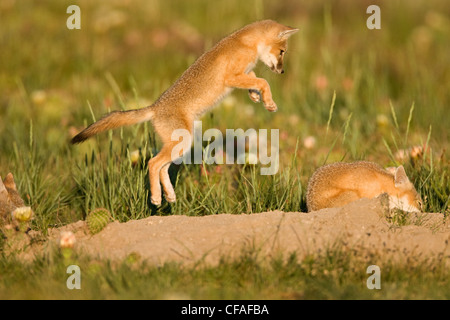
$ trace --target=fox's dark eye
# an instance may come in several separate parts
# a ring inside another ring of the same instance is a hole
[[[283,55],[285,52],[285,50],[280,50],[280,55]]]

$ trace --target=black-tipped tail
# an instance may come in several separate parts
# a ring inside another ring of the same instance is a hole
[[[72,138],[71,143],[76,144],[80,143],[97,134],[105,131],[128,125],[136,124],[142,122],[151,120],[153,113],[151,106],[141,109],[132,110],[124,111],[114,111],[106,115],[96,122],[90,125],[74,137]]]
[[[83,133],[85,131],[83,131],[81,132],[71,139],[71,144],[78,144],[83,142],[89,138],[90,137],[86,137]]]

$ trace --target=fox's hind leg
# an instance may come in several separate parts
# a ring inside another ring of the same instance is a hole
[[[347,190],[343,192],[341,192],[335,196],[328,199],[328,203],[326,207],[341,207],[346,205],[347,204],[357,200],[361,198],[357,192],[353,190]]]
[[[186,123],[179,123],[175,126],[173,123],[172,125],[178,129],[168,129],[172,126],[167,125],[166,127],[159,128],[155,126],[155,128],[162,139],[164,144],[159,153],[148,162],[149,175],[151,195],[151,202],[155,205],[160,205],[162,200],[161,183],[163,187],[166,199],[169,202],[174,202],[176,198],[174,189],[171,183],[168,171],[171,163],[172,162],[180,157],[189,150],[192,142],[192,129],[187,127]],[[172,142],[172,137],[175,130],[180,130],[180,134],[176,134],[176,140]],[[177,140],[182,136],[182,141]]]
[[[170,164],[172,160],[171,155],[171,151],[175,144],[170,143],[166,143],[157,155],[151,159],[148,163],[149,177],[150,182],[151,200],[152,204],[159,206],[162,200],[161,195],[161,187],[160,183],[161,169],[165,166]],[[170,180],[162,179],[163,183],[165,183],[167,189],[167,182],[171,185]],[[171,187],[173,191],[173,187],[171,186]]]
[[[176,201],[176,196],[172,183],[171,184],[169,173],[168,173],[171,163],[169,163],[161,168],[160,173],[160,177],[161,183],[163,187],[164,193],[165,198],[167,201],[172,203]]]

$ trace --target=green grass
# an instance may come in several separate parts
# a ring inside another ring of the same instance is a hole
[[[372,160],[384,166],[402,165],[424,200],[425,211],[449,214],[450,184],[448,111],[450,96],[447,86],[450,82],[448,44],[450,33],[450,12],[446,1],[381,1],[382,30],[367,30],[366,3],[350,1],[194,1],[135,1],[126,2],[80,1],[82,30],[67,30],[66,25],[68,1],[8,1],[1,5],[0,52],[0,176],[13,172],[17,186],[25,201],[36,212],[31,228],[46,233],[48,227],[59,226],[85,218],[92,209],[106,207],[117,221],[139,219],[154,214],[204,215],[226,213],[251,213],[271,210],[306,211],[305,194],[308,179],[319,165],[336,161]],[[260,64],[254,72],[268,80],[279,111],[273,114],[249,100],[246,92],[235,90],[233,97],[203,117],[203,129],[280,129],[280,169],[275,176],[259,176],[259,166],[225,165],[173,165],[173,180],[176,185],[177,203],[155,208],[149,202],[147,160],[158,152],[161,145],[150,124],[142,124],[101,135],[81,145],[69,146],[70,138],[83,127],[110,110],[144,107],[153,101],[204,51],[225,35],[250,22],[269,17],[301,30],[290,39],[284,75],[276,75]],[[114,269],[107,262],[83,261],[90,269],[105,267],[106,275],[96,278],[95,270],[86,277],[87,294],[75,293],[84,298],[109,298],[134,297],[163,298],[173,293],[197,298],[245,298],[407,298],[424,297],[427,292],[438,298],[448,297],[448,275],[436,261],[439,273],[430,273],[424,264],[414,270],[405,265],[390,264],[388,278],[393,283],[389,290],[375,293],[360,289],[365,273],[355,272],[348,279],[332,272],[323,275],[326,262],[318,258],[314,276],[306,271],[307,263],[246,261],[244,257],[235,261],[226,261],[217,268],[184,268],[173,264],[157,268],[148,266],[133,274],[126,263]],[[59,257],[42,257],[28,264],[1,256],[0,297],[8,298],[4,288],[14,287],[17,297],[35,298],[48,291],[48,297],[73,297],[59,286],[63,263]],[[312,149],[305,148],[303,140],[311,135],[318,141]],[[332,262],[329,268],[345,268],[350,261]],[[422,145],[424,152],[411,156],[409,149]],[[26,275],[31,271],[36,275],[32,280]],[[201,273],[209,274],[206,280],[201,280]],[[153,293],[147,288],[162,287]],[[263,278],[268,278],[268,286],[264,287]],[[407,276],[418,281],[408,283]],[[131,159],[138,152],[138,160]]]
[[[25,263],[19,260],[0,258],[0,299],[7,299],[450,299],[450,272],[442,256],[432,260],[404,263],[378,260],[377,256],[337,246],[330,248],[320,256],[306,256],[300,263],[294,253],[286,256],[262,257],[256,249],[243,252],[238,259],[229,260],[224,258],[217,266],[208,266],[201,263],[194,266],[182,266],[175,263],[168,263],[158,266],[147,264],[132,256],[119,263],[115,262],[94,260],[76,256],[68,256],[56,251],[52,254],[38,257],[31,262]],[[81,289],[67,290],[66,282],[72,273],[67,273],[67,267],[72,264],[79,265],[81,274]],[[368,289],[366,283],[371,273],[367,273],[367,268],[375,261],[380,267],[380,276],[381,289]]]

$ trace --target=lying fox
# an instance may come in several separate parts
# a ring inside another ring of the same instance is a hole
[[[414,212],[420,212],[422,205],[421,200],[413,185],[409,180],[402,165],[401,167],[384,169],[375,163],[362,161],[351,163],[344,163],[340,162],[326,165],[317,169],[310,179],[307,190],[307,205],[308,211],[315,211],[323,208],[340,207],[361,198],[373,198],[383,193],[387,193],[389,197],[389,205],[390,209],[397,208],[405,211]]]
[[[148,162],[149,175],[151,194],[151,202],[155,205],[161,205],[161,183],[163,187],[165,197],[168,202],[175,202],[176,198],[174,190],[169,178],[168,171],[172,158],[172,149],[178,144],[180,148],[180,142],[171,140],[172,132],[177,129],[187,129],[191,135],[190,141],[182,141],[183,147],[179,149],[188,151],[192,143],[193,124],[196,119],[207,111],[235,88],[245,89],[249,90],[250,99],[255,102],[262,102],[267,110],[273,112],[277,111],[277,106],[273,100],[269,85],[265,79],[257,77],[252,70],[259,59],[275,73],[284,73],[283,64],[283,59],[287,49],[287,39],[299,29],[288,27],[271,20],[265,20],[250,24],[224,38],[211,49],[198,58],[169,89],[165,91],[153,105],[141,109],[124,111],[116,111],[108,114],[82,131],[71,140],[73,144],[82,142],[92,136],[106,130],[139,123],[151,120],[155,130],[163,142],[163,146],[159,153]],[[183,155],[181,151],[179,157]]]

